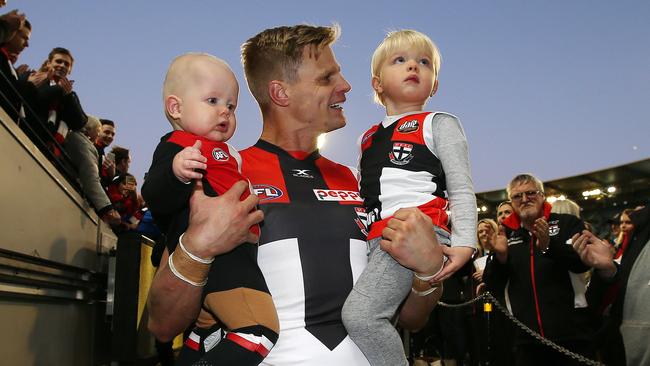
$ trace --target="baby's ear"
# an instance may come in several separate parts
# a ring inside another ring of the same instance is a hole
[[[379,77],[375,76],[373,76],[371,82],[373,90],[374,89],[377,94],[379,94],[383,93],[383,88],[380,81]]]
[[[180,119],[181,115],[181,110],[182,100],[178,97],[174,95],[170,95],[165,98],[165,109],[167,113],[171,118],[176,119]]]

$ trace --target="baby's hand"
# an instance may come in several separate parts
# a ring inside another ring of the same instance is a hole
[[[187,183],[194,179],[201,179],[204,175],[195,170],[204,170],[208,167],[206,166],[207,158],[202,155],[200,150],[201,146],[201,141],[197,140],[193,146],[188,146],[181,151],[174,157],[172,167],[174,175],[183,183]]]

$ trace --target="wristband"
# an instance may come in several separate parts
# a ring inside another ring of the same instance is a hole
[[[415,277],[419,280],[426,282],[430,281],[432,279],[438,275],[440,273],[441,273],[444,267],[444,262],[446,261],[443,261],[443,263],[440,268],[435,274],[428,276],[420,276],[415,272],[413,272]]]
[[[179,279],[193,286],[198,287],[204,287],[207,282],[207,278],[200,282],[196,282],[189,279],[181,274],[175,267],[173,261],[173,256],[174,252],[169,256],[168,263],[169,267],[172,273]]]
[[[179,241],[180,248],[193,260],[203,264],[210,264],[214,261],[214,257],[209,259],[204,259],[194,255],[188,251],[185,247],[182,242],[182,239],[185,233],[181,234],[178,241]]]
[[[434,292],[439,288],[437,287],[433,287],[429,289],[424,291],[418,291],[413,288],[411,290],[414,294],[420,297],[424,297],[429,295]]]

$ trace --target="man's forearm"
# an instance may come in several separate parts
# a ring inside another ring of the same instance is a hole
[[[172,340],[175,336],[183,332],[196,318],[200,309],[200,301],[203,287],[193,286],[177,278],[171,271],[168,266],[168,254],[166,249],[161,260],[161,264],[150,289],[148,300],[148,308],[149,312],[148,329],[155,335],[157,339],[164,342]]]
[[[398,320],[401,327],[411,331],[417,331],[423,328],[426,324],[429,318],[431,312],[440,299],[443,289],[441,284],[435,291],[425,296],[420,296],[413,292],[410,293],[401,309]]]

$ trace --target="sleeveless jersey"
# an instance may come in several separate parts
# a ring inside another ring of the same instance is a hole
[[[417,207],[432,218],[434,225],[447,230],[448,217],[445,211],[447,204],[447,197],[445,175],[440,159],[429,148],[425,140],[425,129],[431,130],[431,122],[435,113],[425,112],[406,115],[387,125],[381,123],[372,127],[362,135],[360,143],[361,155],[359,166],[361,177],[360,191],[368,216],[368,222],[371,226],[368,240],[381,236],[381,232],[391,215],[400,208]]]
[[[315,152],[301,157],[289,153],[261,139],[255,146],[242,151],[242,172],[250,179],[265,216],[262,226],[258,252],[258,262],[274,300],[280,322],[280,335],[278,341],[261,365],[369,365],[359,349],[349,338],[341,320],[341,309],[353,285],[367,264],[365,237],[365,216],[355,174],[350,168],[334,163]]]

